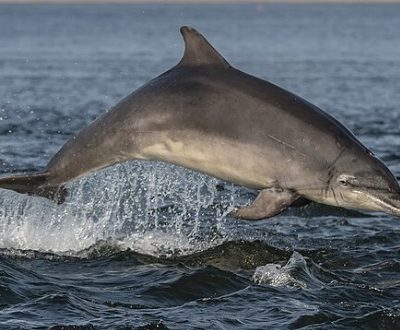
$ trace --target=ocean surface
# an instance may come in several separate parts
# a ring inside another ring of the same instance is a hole
[[[232,219],[228,214],[232,207],[248,203],[255,198],[256,192],[175,166],[161,163],[132,162],[115,166],[69,183],[70,195],[64,205],[4,190],[0,190],[0,329],[363,329],[400,329],[400,219],[385,214],[350,211],[312,204],[260,222],[249,222]],[[178,30],[181,25],[191,25],[201,30],[233,66],[283,86],[321,107],[344,123],[400,177],[400,5],[287,5],[282,4],[212,5],[155,5],[0,5],[0,174],[41,169],[67,139],[129,93],[178,62],[183,52],[183,42]]]

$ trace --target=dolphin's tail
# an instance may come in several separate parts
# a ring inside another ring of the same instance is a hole
[[[65,200],[66,195],[67,197],[67,189],[62,185],[55,186],[48,183],[49,179],[49,174],[45,173],[33,173],[31,174],[23,175],[19,175],[4,177],[0,177],[0,188],[3,188],[30,195],[35,195],[48,198],[55,201],[59,204],[62,204]]]

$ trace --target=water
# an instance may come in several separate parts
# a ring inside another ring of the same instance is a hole
[[[69,184],[70,197],[61,207],[49,201],[5,191],[0,191],[0,328],[9,329],[110,329],[280,329],[284,328],[329,329],[335,328],[390,329],[400,328],[400,221],[390,215],[361,213],[312,204],[257,223],[238,221],[227,216],[233,206],[247,203],[255,197],[255,192],[168,164],[131,162],[99,172]],[[234,66],[284,86],[325,109],[345,124],[388,165],[396,175],[400,177],[400,5],[265,5],[0,5],[0,172],[5,173],[42,168],[68,137],[143,83],[177,63],[183,51],[183,44],[177,28],[181,25],[193,25],[203,32]]]

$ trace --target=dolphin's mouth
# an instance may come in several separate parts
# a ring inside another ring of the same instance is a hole
[[[400,193],[391,193],[384,191],[373,190],[367,193],[360,191],[353,191],[359,194],[366,195],[368,200],[368,204],[370,204],[371,210],[380,211],[393,215],[400,217]]]

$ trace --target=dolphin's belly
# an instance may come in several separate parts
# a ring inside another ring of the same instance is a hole
[[[172,134],[160,134],[157,138],[153,136],[152,143],[145,146],[141,149],[141,157],[146,159],[163,161],[173,163],[182,166],[240,185],[246,186],[252,188],[261,189],[273,186],[279,179],[279,164],[273,161],[274,153],[267,149],[262,150],[258,146],[241,144],[226,140],[216,139],[208,135],[198,136],[191,134],[182,134],[175,132]]]

